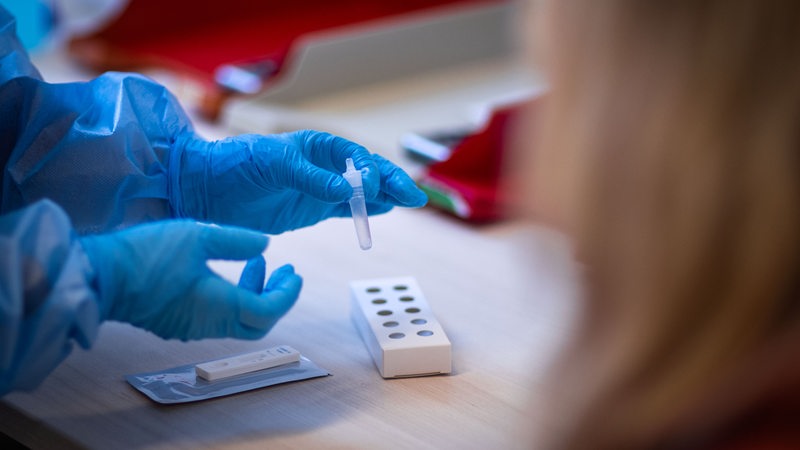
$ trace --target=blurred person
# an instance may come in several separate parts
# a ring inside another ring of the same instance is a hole
[[[269,240],[264,236],[311,225],[331,217],[349,216],[350,185],[341,175],[348,157],[361,170],[369,214],[386,213],[395,206],[420,207],[427,198],[402,169],[359,145],[330,134],[308,130],[270,136],[242,135],[210,143],[198,136],[177,100],[162,86],[139,74],[106,73],[88,82],[53,84],[44,81],[17,37],[13,17],[0,6],[0,165],[3,169],[0,196],[0,396],[14,390],[33,390],[66,358],[75,342],[88,349],[96,338],[99,325],[106,320],[124,321],[167,339],[239,338],[261,339],[294,304],[303,283],[290,264],[274,270],[265,284],[266,264],[262,254]],[[207,268],[208,259],[248,260],[237,286],[227,282]]]
[[[542,0],[531,8],[533,56],[544,70],[550,87],[540,112],[535,150],[516,155],[534,174],[525,181],[526,211],[571,235],[584,280],[585,302],[575,335],[549,377],[543,392],[547,398],[533,412],[541,422],[534,438],[536,449],[800,449],[800,97],[800,3],[790,0],[702,0],[655,2],[632,0]]]

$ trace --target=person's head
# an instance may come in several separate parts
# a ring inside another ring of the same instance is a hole
[[[576,448],[619,448],[712,439],[732,418],[768,395],[763,389],[778,384],[790,364],[797,374],[799,348],[780,348],[783,342],[800,342],[800,202],[800,3],[792,0],[543,0],[533,7],[533,47],[550,86],[537,125],[538,141],[526,158],[535,173],[527,187],[534,214],[561,225],[572,235],[586,271],[588,297],[581,332],[559,378],[575,397],[572,422],[564,423],[565,442]]]

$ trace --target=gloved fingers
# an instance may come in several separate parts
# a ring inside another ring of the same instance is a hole
[[[197,224],[202,227],[198,244],[204,253],[205,256],[211,259],[218,259],[239,260],[252,258],[262,253],[265,249],[269,241],[267,236],[261,233],[241,228],[227,226],[223,227]]]
[[[367,202],[367,212],[370,216],[383,214],[390,211],[395,207],[391,203]]]
[[[302,285],[302,278],[294,273],[292,265],[285,265],[273,272],[262,295],[258,298],[253,299],[249,297],[243,298],[243,302],[239,305],[240,314],[239,319],[242,324],[253,329],[267,331],[284,315],[289,311],[298,298]]]
[[[392,210],[394,206],[391,202],[370,201],[366,202],[368,216],[383,214]],[[352,213],[348,203],[342,203],[332,207],[329,211],[328,217],[352,217]]]
[[[351,217],[352,215],[349,203],[344,202],[339,204],[331,206],[327,212],[326,217]],[[368,214],[370,214],[370,207],[369,202],[367,202]]]
[[[243,325],[241,319],[243,305],[254,304],[262,301],[261,296],[249,290],[234,286],[226,280],[214,275],[202,279],[202,285],[197,289],[195,301],[195,305],[207,304],[206,311],[198,311],[194,316],[183,314],[192,318],[187,327],[189,331],[176,335],[185,340],[212,338],[218,338],[259,339],[266,334],[274,323],[267,327],[252,327],[248,325]],[[174,327],[170,327],[171,333]]]
[[[306,130],[296,133],[297,137],[303,141],[304,153],[312,164],[337,174],[337,178],[350,187],[341,175],[346,169],[346,158],[352,158],[356,169],[362,171],[362,179],[365,195],[369,198],[377,193],[380,187],[380,174],[377,166],[372,159],[371,154],[365,147],[342,137],[323,132]],[[348,189],[347,198],[351,195]]]
[[[427,202],[427,196],[423,191],[418,188],[416,184],[406,172],[391,162],[379,155],[375,154],[371,156],[379,170],[380,176],[380,190],[374,198],[369,198],[370,200],[394,204],[395,205],[407,207],[419,207],[424,206]]]
[[[346,169],[346,158],[352,158],[356,168],[361,169],[373,165],[370,152],[362,146],[345,138],[328,133],[310,130],[304,130],[295,133],[296,138],[301,140],[306,158],[315,165],[335,173],[343,173]]]
[[[256,257],[248,260],[242,272],[238,285],[239,287],[250,291],[260,295],[264,288],[265,275],[266,271],[266,262],[262,254]]]
[[[285,264],[277,269],[271,274],[269,279],[264,290],[265,292],[274,290],[284,279],[288,276],[294,275],[294,267],[290,264]]]
[[[285,181],[286,187],[293,189],[302,193],[307,194],[321,201],[328,203],[339,203],[348,200],[352,194],[352,189],[345,179],[341,176],[319,167],[308,161],[303,161],[292,165],[287,170],[287,176]]]

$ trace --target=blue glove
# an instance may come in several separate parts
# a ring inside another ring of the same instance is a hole
[[[265,288],[263,283],[265,266],[261,253],[268,243],[268,238],[262,234],[243,229],[205,225],[186,221],[167,221],[133,227],[117,233],[84,237],[81,242],[96,272],[101,308],[101,317],[129,323],[148,330],[163,338],[177,338],[183,340],[226,337],[256,339],[263,337],[294,304],[300,292],[302,281],[289,264],[274,271]],[[238,288],[213,273],[206,265],[208,259],[252,259],[245,267]]]
[[[172,156],[180,159],[179,179],[180,195],[173,207],[180,215],[210,222],[248,227],[268,233],[277,233],[311,225],[328,218],[350,216],[348,201],[352,193],[351,187],[341,175],[346,170],[345,159],[352,158],[356,168],[361,170],[369,214],[385,213],[395,206],[420,207],[426,203],[427,197],[404,171],[379,155],[371,154],[363,147],[345,139],[322,132],[305,130],[291,133],[265,136],[244,135],[210,143],[197,139],[190,133],[177,141],[175,148],[181,154]]]

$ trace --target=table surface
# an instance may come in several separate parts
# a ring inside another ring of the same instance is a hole
[[[333,219],[308,228],[273,236],[267,252],[268,270],[291,262],[305,282],[298,304],[259,342],[222,339],[191,342],[165,341],[126,324],[107,322],[90,351],[77,348],[35,392],[9,394],[0,403],[0,430],[31,447],[148,448],[521,448],[532,419],[531,409],[543,374],[567,335],[576,311],[574,273],[565,239],[550,230],[514,220],[476,227],[430,208],[412,210],[400,209],[370,219],[374,246],[367,252],[359,249],[351,219]],[[456,68],[440,73],[293,105],[313,127],[314,117],[341,117],[334,131],[363,143],[397,161],[412,173],[419,168],[398,149],[398,135],[422,125],[445,125],[458,120],[444,110],[463,111],[466,105],[536,85],[535,77],[526,78],[516,61]],[[350,317],[349,281],[396,276],[414,276],[452,343],[453,373],[446,375],[388,380],[381,378]],[[168,368],[274,346],[287,343],[333,375],[189,404],[160,406],[125,383],[124,375]],[[52,53],[35,59],[47,80],[64,81],[84,76],[61,56]],[[214,261],[211,267],[229,280],[237,280],[242,264]],[[200,122],[199,129],[210,137],[231,134],[231,130]]]

